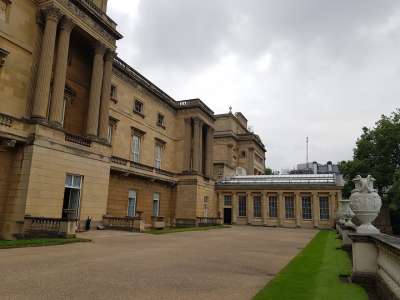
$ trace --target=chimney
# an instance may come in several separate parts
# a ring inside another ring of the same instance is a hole
[[[327,162],[328,173],[332,173],[333,171],[333,169],[332,162],[330,161]]]
[[[318,164],[315,160],[312,164],[313,166],[313,174],[318,174]]]

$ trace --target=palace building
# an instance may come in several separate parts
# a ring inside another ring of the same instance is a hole
[[[259,136],[248,129],[247,120],[242,113],[216,115],[201,99],[175,100],[130,66],[116,56],[116,41],[122,38],[114,21],[106,14],[108,0],[0,0],[0,238],[13,238],[26,230],[27,220],[52,221],[71,219],[80,220],[80,227],[90,217],[93,226],[116,217],[121,222],[139,217],[146,226],[153,226],[158,221],[164,222],[166,226],[210,224],[223,219],[227,223],[281,226],[325,227],[332,225],[337,204],[341,196],[341,185],[333,174],[323,179],[310,177],[298,179],[257,176],[264,174],[266,149]]]

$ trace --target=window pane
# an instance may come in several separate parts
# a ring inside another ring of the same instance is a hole
[[[153,216],[159,216],[159,193],[154,193],[153,196]]]
[[[232,196],[230,195],[225,195],[224,198],[224,205],[227,206],[231,206],[232,204]]]
[[[81,176],[73,175],[72,178],[72,180],[73,178],[72,183],[73,181],[72,186],[74,188],[80,189],[81,185]]]
[[[253,200],[254,216],[254,217],[259,218],[261,217],[261,196],[254,196]]]
[[[239,200],[238,198],[239,206],[239,217],[245,217],[247,214],[246,196],[244,195],[239,195]]]
[[[270,196],[269,199],[269,217],[274,218],[278,217],[277,216],[277,197],[275,196]]]
[[[66,175],[65,186],[66,187],[72,187],[72,175]]]
[[[304,220],[311,220],[312,218],[312,213],[311,198],[308,196],[303,196],[302,199],[302,215]]]
[[[128,216],[132,217],[135,216],[136,212],[136,191],[132,190],[129,190],[128,197]]]
[[[140,137],[138,135],[134,135],[133,138],[133,146],[132,144],[133,152],[133,161],[135,162],[139,162],[140,160]]]
[[[294,200],[293,196],[285,196],[285,217],[288,218],[293,218],[295,217],[294,210]]]
[[[320,219],[323,220],[328,220],[329,218],[329,199],[327,196],[323,196],[319,198],[320,206]]]

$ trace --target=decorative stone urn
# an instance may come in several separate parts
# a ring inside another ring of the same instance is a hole
[[[355,213],[355,216],[361,224],[361,225],[356,228],[357,233],[368,234],[376,234],[380,232],[372,223],[378,215],[382,205],[382,202],[380,197],[376,192],[373,187],[373,183],[375,180],[370,174],[366,178],[362,178],[359,174],[353,180],[355,185],[355,189],[351,193],[350,202],[350,206],[351,210]]]

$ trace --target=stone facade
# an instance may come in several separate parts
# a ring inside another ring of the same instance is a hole
[[[247,175],[264,173],[265,148],[258,136],[247,129],[247,121],[241,113],[217,115],[199,99],[176,101],[131,67],[115,56],[116,40],[123,38],[116,28],[116,23],[106,15],[107,1],[71,0],[1,1],[5,3],[2,7],[4,15],[0,20],[0,212],[0,238],[12,238],[23,231],[26,217],[64,218],[71,215],[82,223],[89,217],[95,226],[106,215],[121,217],[142,213],[146,224],[150,225],[154,214],[164,218],[166,225],[187,223],[196,224],[196,218],[216,218],[221,215],[220,199],[222,194],[216,192],[215,179],[228,177],[239,170],[246,170]]]

